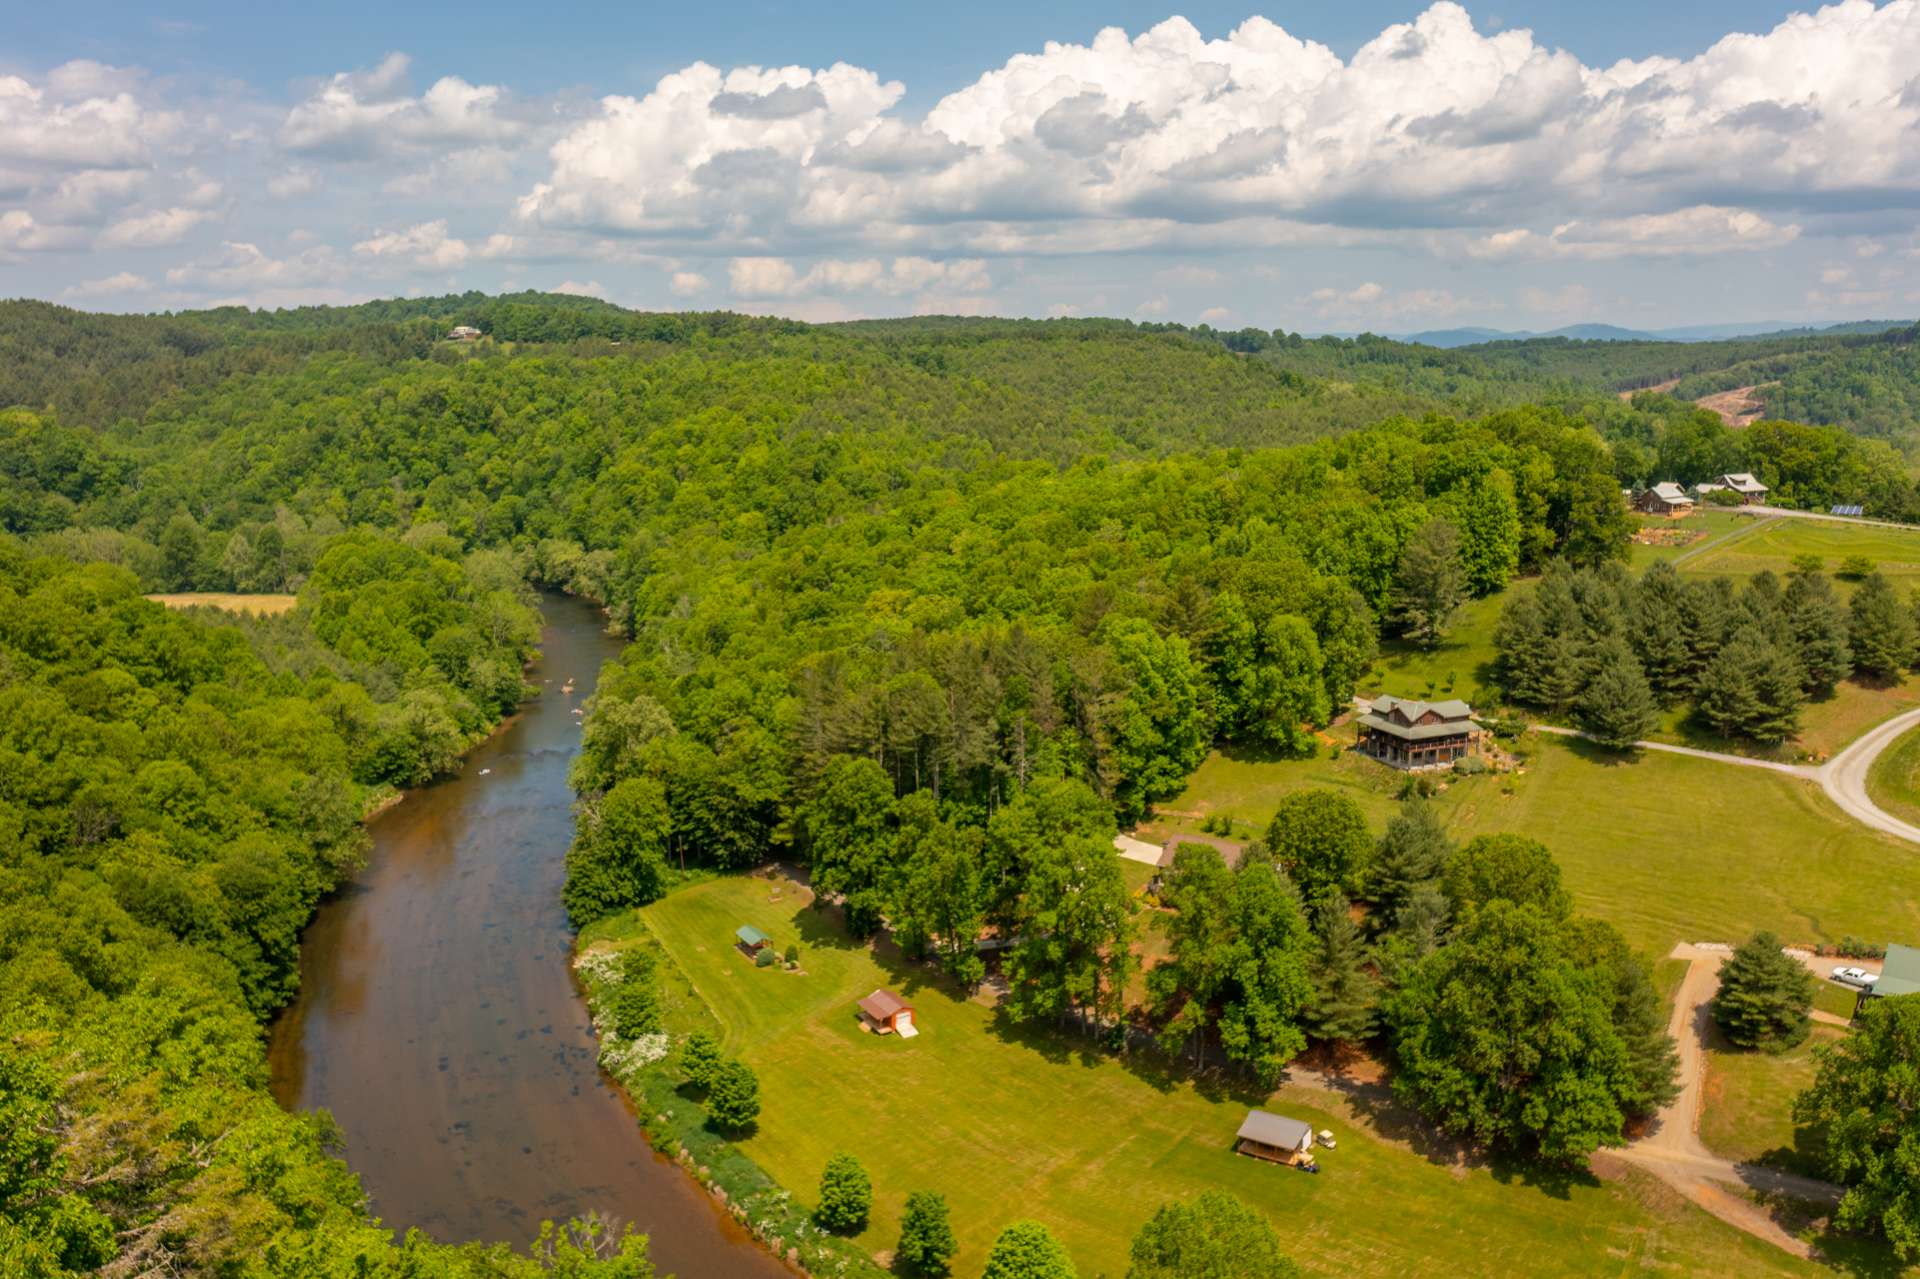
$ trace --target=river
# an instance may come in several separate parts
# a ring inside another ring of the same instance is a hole
[[[650,1148],[623,1100],[598,1071],[589,1018],[569,972],[570,936],[560,894],[572,822],[568,767],[579,746],[579,708],[605,660],[620,651],[597,611],[575,599],[546,596],[541,660],[529,676],[543,691],[500,731],[468,754],[458,775],[416,791],[368,823],[373,846],[363,873],[321,906],[303,936],[300,996],[273,1025],[269,1049],[275,1095],[286,1108],[330,1110],[344,1132],[346,1161],[361,1177],[374,1213],[397,1231],[416,1226],[445,1241],[531,1240],[541,1220],[597,1210],[649,1232],[658,1269],[684,1279],[792,1277],[675,1166]]]

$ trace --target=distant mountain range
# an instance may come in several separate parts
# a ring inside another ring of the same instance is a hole
[[[1653,330],[1638,330],[1597,323],[1573,325],[1545,332],[1506,331],[1480,327],[1464,327],[1390,336],[1397,341],[1449,349],[1492,342],[1555,338],[1589,341],[1643,341],[1698,342],[1767,335],[1875,333],[1908,326],[1912,321],[1868,320],[1821,326],[1768,321],[1739,324],[1699,325]]]

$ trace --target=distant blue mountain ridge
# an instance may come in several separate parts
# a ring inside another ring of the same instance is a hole
[[[1865,320],[1826,325],[1799,324],[1773,321],[1689,326],[1651,330],[1630,329],[1603,323],[1576,324],[1545,332],[1501,330],[1472,326],[1404,334],[1385,335],[1396,341],[1448,349],[1494,342],[1555,338],[1590,341],[1647,341],[1698,342],[1767,335],[1873,333],[1906,327],[1914,322],[1909,320]]]

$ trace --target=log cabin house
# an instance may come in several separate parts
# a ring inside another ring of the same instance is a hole
[[[1694,498],[1677,482],[1661,482],[1641,491],[1631,500],[1634,509],[1644,514],[1674,518],[1681,518],[1691,513],[1696,505]]]
[[[1370,703],[1356,721],[1358,751],[1392,767],[1407,769],[1450,766],[1455,760],[1479,752],[1486,738],[1486,730],[1473,719],[1471,706],[1458,699],[1429,703],[1383,695]]]

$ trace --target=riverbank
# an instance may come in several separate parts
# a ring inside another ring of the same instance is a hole
[[[602,1067],[626,1095],[649,1142],[778,1259],[801,1274],[880,1279],[888,1272],[856,1242],[826,1233],[813,1222],[806,1207],[732,1140],[708,1127],[705,1110],[684,1089],[677,1059],[678,1046],[694,1031],[725,1034],[693,984],[662,949],[636,910],[591,924],[578,935],[572,967],[595,1012]],[[660,955],[659,980],[668,1029],[657,1044],[619,1041],[598,1011],[617,984],[620,957],[637,947]],[[677,887],[684,892],[713,877],[704,875]]]
[[[541,659],[530,681],[543,691],[468,752],[452,776],[397,795],[366,827],[371,845],[364,869],[321,907],[302,935],[301,995],[272,1026],[269,1047],[274,1096],[289,1110],[330,1110],[343,1133],[345,1160],[363,1182],[373,1213],[394,1229],[421,1228],[439,1240],[528,1242],[544,1220],[598,1212],[649,1233],[659,1270],[689,1279],[718,1274],[775,1279],[788,1273],[641,1137],[623,1096],[600,1074],[586,1005],[565,964],[572,938],[560,899],[574,801],[566,776],[580,740],[580,709],[604,661],[621,649],[597,607],[563,597],[545,596]]]

